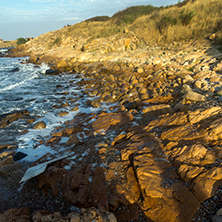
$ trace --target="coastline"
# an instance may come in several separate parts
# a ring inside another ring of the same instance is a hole
[[[69,138],[65,145],[74,155],[70,158],[58,162],[49,167],[45,172],[30,182],[35,184],[32,189],[51,192],[55,197],[61,194],[60,198],[71,205],[86,208],[94,207],[107,210],[114,213],[118,221],[125,219],[143,220],[147,219],[163,221],[191,221],[197,210],[196,219],[204,216],[210,219],[216,212],[212,208],[209,214],[205,215],[206,208],[210,209],[207,199],[221,195],[216,190],[221,185],[222,173],[220,145],[221,111],[222,53],[208,42],[202,43],[191,42],[186,44],[176,45],[149,47],[128,51],[107,53],[97,52],[82,52],[68,48],[62,48],[39,54],[27,52],[15,52],[10,56],[31,55],[28,61],[37,65],[43,62],[47,63],[54,70],[58,70],[57,74],[63,72],[78,73],[82,75],[82,79],[79,84],[84,90],[84,94],[92,96],[92,100],[85,102],[87,106],[102,108],[105,102],[111,104],[108,109],[102,110],[96,113],[79,113],[73,120],[69,121],[57,128],[51,136],[43,139],[42,144],[49,146],[56,147],[63,137]],[[25,214],[30,219],[29,211],[22,209],[19,214]],[[67,216],[66,220],[71,221],[71,216]],[[207,203],[198,211],[202,203]],[[40,218],[45,216],[40,211]],[[79,212],[77,218],[84,214]],[[6,213],[0,215],[3,219]],[[29,180],[26,185],[29,186]]]

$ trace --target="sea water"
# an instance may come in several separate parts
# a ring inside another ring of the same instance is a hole
[[[25,160],[34,161],[43,155],[48,152],[55,152],[49,147],[39,147],[38,149],[34,149],[36,142],[50,134],[56,126],[60,125],[66,121],[73,119],[78,112],[94,112],[93,108],[87,107],[85,105],[88,98],[84,93],[84,89],[76,84],[76,83],[81,80],[81,74],[71,74],[65,73],[53,76],[45,75],[45,71],[50,68],[45,64],[38,66],[21,62],[28,58],[12,58],[0,57],[0,115],[22,110],[29,110],[31,118],[35,118],[35,121],[32,126],[40,121],[44,121],[47,126],[45,129],[36,130],[32,128],[23,120],[14,121],[5,128],[0,128],[0,144],[5,144],[18,143],[18,150],[29,155]],[[71,104],[67,107],[61,108],[53,108],[54,105],[67,103]],[[69,113],[68,115],[61,117],[57,113],[64,111]],[[80,107],[78,111],[72,111],[70,110],[76,106]],[[28,130],[28,134],[20,135],[24,130]],[[7,51],[4,49],[0,49],[1,52]],[[77,100],[77,102],[70,103],[70,101],[74,101]]]

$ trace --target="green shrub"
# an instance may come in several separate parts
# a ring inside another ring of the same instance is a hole
[[[27,42],[25,38],[20,37],[20,38],[17,39],[17,45],[25,44]]]
[[[194,16],[196,15],[195,10],[189,11],[191,12],[185,12],[183,9],[180,13],[179,18],[178,18],[182,25],[188,26],[186,25],[190,24],[191,21]]]
[[[144,5],[142,6],[133,6],[126,9],[122,11],[117,12],[117,13],[112,16],[112,20],[114,20],[116,24],[116,25],[121,26],[123,24],[131,24],[139,17],[143,15],[147,15],[154,11],[155,10],[159,9],[158,8],[151,5],[144,6]]]
[[[179,15],[173,15],[172,11],[171,13],[170,11],[167,15],[163,15],[159,22],[157,22],[157,26],[160,32],[161,34],[163,30],[163,29],[168,27],[169,26],[173,26],[178,24],[184,26],[185,26],[189,25],[192,19],[197,13],[196,14],[195,10],[189,11],[181,10],[183,11],[180,11]]]

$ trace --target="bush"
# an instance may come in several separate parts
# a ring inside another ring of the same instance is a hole
[[[139,17],[143,15],[147,15],[154,11],[155,10],[159,9],[158,8],[151,5],[146,5],[148,6],[133,6],[126,9],[122,11],[117,12],[117,13],[112,16],[112,20],[114,20],[116,24],[116,25],[121,26],[123,24],[131,24]]]
[[[25,38],[20,37],[20,38],[17,39],[17,45],[25,44],[27,42]]]
[[[171,12],[166,15],[163,15],[163,16],[159,22],[157,22],[157,26],[160,32],[161,34],[163,30],[163,29],[168,27],[169,26],[173,26],[178,24],[179,25],[185,26],[189,25],[192,19],[197,13],[196,14],[195,10],[189,11],[181,10],[183,11],[180,11],[179,15],[173,15],[173,13]]]

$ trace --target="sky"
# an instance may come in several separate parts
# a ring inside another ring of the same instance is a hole
[[[62,28],[64,25],[68,24],[72,25],[93,17],[105,15],[111,16],[117,12],[125,9],[128,7],[136,5],[144,5],[163,6],[175,4],[179,1],[177,0],[114,0],[0,0],[0,39],[7,40],[15,40],[21,37],[36,37],[44,33]]]

